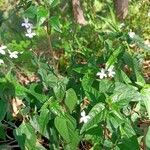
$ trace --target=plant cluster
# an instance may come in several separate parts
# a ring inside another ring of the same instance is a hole
[[[146,148],[150,150],[150,129],[149,125],[150,113],[150,88],[149,81],[144,77],[142,68],[144,61],[148,59],[150,50],[149,35],[150,27],[146,27],[140,32],[137,27],[140,23],[143,27],[142,19],[139,21],[137,17],[133,18],[133,13],[129,14],[128,18],[124,23],[120,23],[115,16],[112,1],[85,0],[82,4],[87,22],[86,26],[81,26],[75,23],[72,14],[72,8],[69,0],[47,0],[43,1],[19,0],[5,5],[5,9],[0,12],[1,17],[0,24],[0,111],[0,149],[15,149],[19,148],[22,150],[57,150],[61,149],[68,150],[84,149],[95,150],[138,150]],[[149,3],[145,0],[137,4],[136,1],[132,0],[131,7],[131,11],[136,12],[138,7],[144,9],[146,18],[145,23],[150,19],[147,4]],[[0,8],[4,5],[0,3]]]

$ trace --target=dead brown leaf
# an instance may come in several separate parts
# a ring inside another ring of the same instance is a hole
[[[17,115],[19,114],[19,110],[23,107],[21,106],[25,106],[25,104],[21,101],[23,100],[20,100],[17,96],[15,99],[14,97],[11,101],[12,109],[12,115],[13,117],[17,117]]]
[[[80,4],[80,0],[72,0],[73,10],[74,16],[76,23],[80,24],[81,25],[86,25],[87,23],[84,17],[83,11]]]

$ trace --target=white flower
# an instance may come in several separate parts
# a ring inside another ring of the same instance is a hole
[[[12,58],[18,58],[18,53],[19,52],[15,51],[12,52],[8,50],[9,54],[9,57]]]
[[[27,33],[25,35],[30,38],[32,38],[37,34],[33,32],[32,33],[32,28],[28,28],[27,31]]]
[[[130,38],[134,38],[135,37],[135,33],[131,31],[128,33],[128,34]]]
[[[4,64],[4,62],[1,58],[0,61],[0,65]]]
[[[96,75],[99,76],[100,79],[104,79],[102,78],[107,77],[107,75],[105,69],[102,68],[100,73],[99,71]]]
[[[80,123],[83,123],[81,122],[86,123],[87,123],[90,118],[90,116],[88,114],[86,117],[85,111],[82,111],[81,114]]]
[[[3,45],[1,46],[0,47],[0,54],[5,55],[5,53],[4,49],[6,49],[8,47]]]
[[[112,77],[110,78],[114,77],[115,73],[114,69],[113,71],[114,67],[115,66],[110,66],[107,71],[108,71],[108,77]]]
[[[28,18],[24,18],[24,21],[21,25],[25,27],[27,29],[32,27],[32,25],[33,24],[29,23],[29,19]]]

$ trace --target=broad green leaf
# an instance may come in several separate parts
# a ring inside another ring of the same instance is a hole
[[[60,0],[49,0],[51,7],[53,7],[57,6],[60,2]]]
[[[77,101],[78,99],[76,94],[74,90],[71,88],[72,89],[68,89],[66,92],[65,104],[66,104],[71,114],[71,112],[72,112],[74,108],[77,103]]]
[[[144,86],[146,82],[145,81],[143,76],[142,75],[140,69],[142,68],[139,68],[139,65],[137,60],[133,59],[134,66],[134,70],[136,77],[136,83],[141,86]]]
[[[37,12],[37,21],[39,26],[42,25],[47,18],[48,16],[48,11],[45,7],[41,6],[39,6]]]
[[[95,126],[87,131],[85,135],[85,139],[88,141],[92,140],[94,142],[94,146],[96,143],[100,143],[100,142],[103,138],[103,129],[101,128],[97,125],[98,126]]]
[[[18,143],[22,150],[31,149],[33,149],[36,145],[36,139],[37,141],[35,131],[33,127],[28,123],[23,122],[15,131],[15,136],[18,142]]]
[[[46,101],[48,97],[43,93],[44,94],[38,93],[36,92],[36,88],[38,84],[34,83],[33,82],[30,86],[30,90],[29,88],[28,93],[29,93],[35,97],[39,102],[44,103]]]
[[[126,149],[130,150],[133,150],[133,148],[137,150],[140,150],[139,145],[137,139],[137,138],[134,134],[133,136],[129,138],[127,137],[122,138],[121,143],[120,141],[118,145],[117,145],[120,149],[121,150],[128,150]]]
[[[94,79],[93,79],[87,74],[85,74],[82,80],[82,85],[85,91],[90,87],[88,86],[92,86]]]
[[[44,85],[44,86],[48,87],[52,87],[56,85],[58,81],[58,78],[53,74],[55,73],[53,73],[49,70],[51,69],[46,66],[41,65],[41,68],[39,68],[38,72],[40,75],[42,79],[42,81]]]
[[[96,125],[100,122],[105,119],[107,112],[105,109],[105,107],[103,103],[99,103],[95,105],[91,110],[88,115],[90,116],[90,118],[87,123],[83,124],[83,125],[80,132],[83,133],[85,131],[86,131],[91,128],[95,125]]]
[[[101,94],[98,90],[93,87],[92,88],[93,81],[94,83],[94,78],[92,78],[87,74],[83,77],[82,81],[82,85],[86,95],[88,99],[95,103],[96,102],[98,101],[100,96],[101,96]]]
[[[50,117],[49,110],[47,109],[42,109],[42,111],[40,113],[39,119],[40,133],[44,135],[45,135],[46,130],[48,122],[49,122]]]
[[[115,86],[114,82],[106,79],[102,80],[99,80],[99,92],[102,93],[113,93],[114,88]]]
[[[134,67],[133,58],[129,53],[125,51],[122,58],[123,58],[124,63],[128,65],[128,67],[132,68],[134,71]]]
[[[132,83],[132,82],[128,76],[127,76],[125,72],[121,70],[121,75],[123,79],[123,81],[127,84]]]
[[[1,122],[4,118],[7,112],[8,108],[8,102],[5,100],[0,99],[0,120]]]
[[[145,142],[147,149],[148,150],[150,149],[150,127],[148,127],[148,130],[145,138]]]
[[[59,116],[64,113],[64,109],[62,108],[58,101],[55,100],[55,101],[51,101],[48,106],[48,109],[54,114],[58,116]],[[53,100],[53,98],[51,99]]]
[[[112,97],[112,101],[115,102],[115,103],[120,101],[121,100],[125,99],[127,101],[127,105],[130,101],[138,101],[142,99],[141,94],[139,93],[137,88],[133,86],[124,84],[120,82],[116,82],[115,85],[115,87],[113,95],[110,97]]]
[[[37,6],[33,5],[31,5],[24,13],[25,17],[34,18],[36,16],[37,12]]]
[[[104,95],[102,95],[99,91],[94,88],[89,86],[85,91],[86,96],[92,103],[96,103],[100,101],[104,101],[105,98]]]
[[[150,47],[144,43],[144,40],[137,35],[135,35],[133,39],[132,38],[133,42],[135,42],[138,46],[138,47],[148,52],[150,52]]]
[[[116,145],[122,150],[124,150],[129,149],[127,150],[132,150],[134,146],[134,149],[139,150],[140,150],[139,145],[136,134],[132,126],[131,127],[131,123],[130,121],[126,119],[126,120],[125,124],[120,127],[120,129],[122,140],[121,138],[119,142],[118,143],[120,144]]]
[[[118,49],[114,50],[114,51],[109,58],[106,64],[106,65],[108,68],[115,63],[116,63],[117,60],[120,53],[122,53],[122,50],[120,46]]]
[[[126,122],[124,120],[126,119],[124,118],[123,117],[121,113],[114,110],[113,109],[107,118],[109,129],[109,130],[113,132],[114,127],[117,131],[117,128],[123,124],[124,123]]]
[[[1,139],[5,140],[6,138],[6,132],[4,128],[4,127],[3,123],[2,125],[0,121],[0,139]]]
[[[63,138],[66,142],[66,144],[65,149],[68,150],[75,150],[77,147],[80,140],[80,138],[76,129],[76,125],[74,124],[74,120],[71,116],[69,117],[61,116],[57,116],[55,119],[54,123],[56,128],[57,129],[59,133]]]
[[[148,85],[145,85],[141,91],[142,95],[143,101],[147,110],[149,119],[150,119],[150,85],[146,84]]]
[[[66,85],[60,82],[58,82],[53,88],[56,98],[60,103],[63,99],[64,99],[66,87]]]
[[[49,22],[53,29],[61,33],[62,32],[60,28],[60,24],[59,17],[58,16],[54,16],[50,18]]]

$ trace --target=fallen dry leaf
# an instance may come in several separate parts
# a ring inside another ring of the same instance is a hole
[[[12,115],[13,117],[17,117],[18,114],[20,109],[21,109],[22,106],[25,106],[23,102],[22,103],[22,99],[21,101],[20,99],[16,97],[17,98],[13,98],[11,101],[12,109]]]
[[[72,3],[74,16],[76,23],[77,23],[81,25],[86,25],[87,23],[84,17],[83,11],[80,4],[80,0],[72,0]]]

